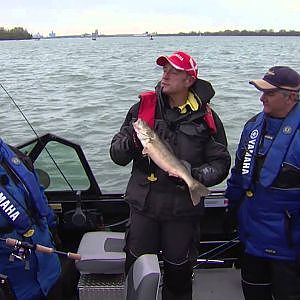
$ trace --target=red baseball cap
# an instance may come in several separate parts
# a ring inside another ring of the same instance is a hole
[[[196,79],[197,77],[198,71],[198,67],[196,62],[191,56],[186,53],[181,51],[177,51],[169,56],[161,56],[157,58],[156,63],[161,66],[163,66],[167,63],[169,63],[176,69],[185,71],[189,74],[194,78]]]

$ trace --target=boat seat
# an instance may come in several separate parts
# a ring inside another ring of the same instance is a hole
[[[120,232],[112,232],[98,231],[96,232],[88,232],[84,234],[81,240],[79,245],[78,252],[81,256],[81,260],[76,261],[76,266],[81,274],[121,274],[124,272],[125,262],[125,252],[123,251],[125,234]]]
[[[153,300],[157,299],[158,295],[161,274],[158,260],[157,255],[151,254],[145,254],[140,256],[131,267],[126,278],[125,285],[125,292],[126,300]]]

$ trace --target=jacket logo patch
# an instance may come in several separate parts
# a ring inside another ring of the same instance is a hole
[[[250,138],[253,139],[257,138],[258,134],[259,133],[257,129],[256,129],[252,131],[250,135]]]
[[[290,126],[285,126],[282,131],[283,131],[284,134],[291,134],[292,130],[292,127]]]
[[[1,192],[0,193],[0,207],[7,216],[13,221],[15,221],[20,214],[21,213],[17,210],[16,209],[13,204],[10,203],[10,202],[5,195]]]
[[[248,143],[246,148],[246,152],[244,158],[242,168],[242,174],[248,174],[250,170],[250,165],[253,157],[253,153],[257,139],[259,133],[257,129],[254,129],[250,134],[250,138],[251,138]]]
[[[21,161],[20,160],[18,157],[12,157],[11,159],[12,163],[16,165],[20,165]]]

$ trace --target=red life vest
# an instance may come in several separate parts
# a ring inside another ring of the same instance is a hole
[[[149,91],[147,92],[141,93],[139,97],[141,101],[140,102],[138,114],[138,118],[142,119],[142,120],[146,121],[151,128],[154,128],[155,110],[156,110],[157,98],[155,91]],[[215,122],[213,117],[212,112],[208,104],[206,104],[206,112],[203,118],[209,128],[212,135],[216,134],[217,130]]]

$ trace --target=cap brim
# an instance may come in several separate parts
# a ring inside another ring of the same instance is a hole
[[[170,61],[168,59],[166,56],[161,56],[159,57],[158,57],[156,61],[157,65],[163,66]]]
[[[259,80],[253,80],[249,82],[251,84],[255,86],[258,90],[265,91],[269,91],[278,89],[279,88],[275,86],[262,79],[257,79]]]
[[[176,69],[182,71],[187,71],[177,65],[171,60],[166,56],[161,56],[157,58],[156,63],[161,66],[165,66],[168,63]]]

